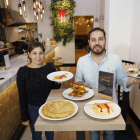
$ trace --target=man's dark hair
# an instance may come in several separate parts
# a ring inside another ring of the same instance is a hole
[[[89,31],[88,35],[88,39],[90,39],[90,34],[95,31],[99,31],[103,32],[105,39],[106,37],[106,32],[102,29],[98,27],[95,28],[94,28],[90,31]]]

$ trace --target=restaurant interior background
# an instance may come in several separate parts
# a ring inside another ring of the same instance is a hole
[[[136,64],[140,65],[140,54],[139,56],[140,48],[140,25],[140,15],[139,17],[140,9],[140,1],[138,0],[85,0],[75,0],[76,4],[74,15],[76,17],[89,16],[93,17],[93,27],[100,27],[105,29],[106,33],[106,42],[107,40],[106,49],[110,52],[112,52],[120,56],[122,60],[128,60],[132,61],[137,63]],[[52,27],[50,26],[51,18],[50,20],[51,13],[49,9],[50,3],[51,5],[51,0],[44,0],[45,14],[44,13],[43,23],[39,20],[37,23],[37,34],[35,35],[42,33],[42,38],[39,38],[43,40],[46,38],[52,38]],[[55,55],[57,56],[61,56],[62,57],[61,61],[65,64],[75,64],[75,38],[65,46],[66,47],[62,46],[62,42],[57,43],[58,46],[55,51]],[[136,115],[139,119],[140,121],[140,92],[139,85],[137,84],[132,86],[132,89],[130,93],[130,106]],[[18,27],[5,27],[5,31],[7,38],[7,42],[13,42],[20,39],[22,36],[26,36],[30,33],[27,31],[22,32],[18,33]],[[26,1],[28,17],[24,19],[28,23],[35,23],[33,15],[32,5],[32,1],[28,0],[29,1]],[[18,11],[18,2],[20,1],[14,0],[10,0],[10,7],[8,7],[12,10]],[[101,21],[95,22],[95,17],[99,17],[102,13],[104,16],[104,21]],[[2,7],[2,1],[4,0],[0,0],[0,7]]]

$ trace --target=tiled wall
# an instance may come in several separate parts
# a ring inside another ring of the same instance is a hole
[[[20,109],[19,104],[19,99],[17,87],[16,82],[14,82],[14,83],[1,93],[0,94],[0,140],[9,140],[10,138],[13,134],[16,129],[21,121]]]

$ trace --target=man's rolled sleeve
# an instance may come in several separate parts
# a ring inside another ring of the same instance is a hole
[[[75,78],[75,82],[81,81],[83,84],[84,82],[82,74],[82,69],[81,64],[82,66],[81,62],[82,62],[80,57],[77,63],[77,68]]]

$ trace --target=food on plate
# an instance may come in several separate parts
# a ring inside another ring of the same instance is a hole
[[[69,116],[73,114],[75,110],[75,106],[71,103],[67,101],[59,100],[54,100],[56,101],[52,101],[44,105],[42,109],[42,113],[46,116],[52,118],[64,118]]]
[[[114,112],[114,108],[113,107],[108,104],[110,103],[94,103],[96,104],[91,104],[93,105],[89,104],[86,106],[90,106],[90,108],[94,110],[95,114],[102,116],[105,116],[113,113]]]
[[[86,92],[87,94],[88,90],[86,90],[83,84],[84,83],[78,82],[73,83],[75,84],[70,84],[72,85],[71,89],[73,90],[70,94],[69,92],[69,96],[71,96],[82,97]]]
[[[53,78],[55,79],[63,79],[68,77],[65,75],[69,73],[66,73],[62,75],[58,75]]]

